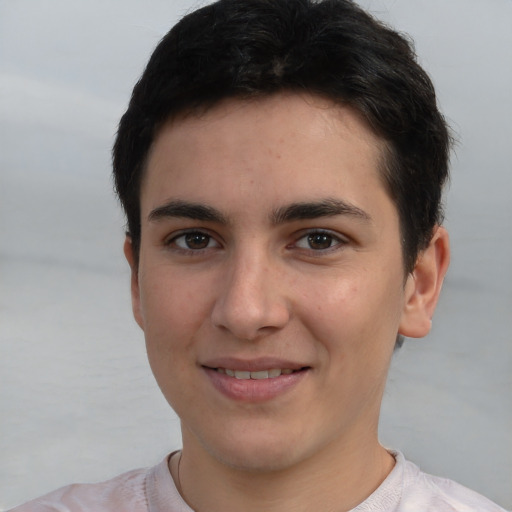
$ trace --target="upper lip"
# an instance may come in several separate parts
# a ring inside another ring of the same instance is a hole
[[[286,369],[299,370],[309,366],[302,363],[292,361],[279,358],[269,357],[265,357],[250,359],[243,359],[231,357],[220,357],[213,359],[209,359],[201,363],[201,366],[215,369],[216,368],[220,368],[229,369],[237,371],[249,371],[254,372],[272,369]]]

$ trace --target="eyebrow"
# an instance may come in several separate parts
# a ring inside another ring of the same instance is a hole
[[[349,203],[339,199],[328,198],[319,201],[309,202],[301,202],[295,203],[279,208],[272,213],[271,220],[274,224],[280,224],[293,221],[311,219],[341,215],[345,215],[368,222],[372,221],[371,216],[363,210]]]
[[[276,225],[294,221],[341,215],[347,215],[368,222],[372,221],[370,215],[363,210],[343,200],[330,198],[317,201],[292,203],[274,210],[270,216],[271,223]],[[228,224],[228,218],[221,212],[215,208],[201,203],[193,203],[181,200],[172,200],[167,203],[152,210],[148,216],[148,221],[158,221],[167,218],[185,218],[222,224]]]
[[[180,200],[173,200],[152,210],[148,216],[148,221],[157,221],[166,218],[185,218],[202,221],[206,221],[224,224],[228,223],[227,219],[221,212],[214,208],[200,203],[192,203]]]

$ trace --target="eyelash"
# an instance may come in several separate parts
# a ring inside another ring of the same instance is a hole
[[[179,233],[169,239],[165,241],[165,246],[170,247],[174,250],[185,253],[190,254],[199,254],[206,250],[211,249],[210,244],[212,241],[217,245],[213,248],[220,247],[220,243],[216,241],[214,237],[206,231],[197,229],[193,229]],[[178,240],[182,239],[185,241],[187,236],[199,236],[204,237],[208,239],[207,246],[201,248],[195,249],[188,247],[180,247],[177,242]]]
[[[293,244],[296,248],[298,246],[298,242],[304,239],[309,240],[305,243],[310,243],[312,237],[320,235],[329,239],[331,244],[329,247],[318,249],[314,249],[310,247],[306,247],[302,248],[310,253],[318,255],[323,254],[334,251],[341,248],[348,243],[348,240],[344,237],[329,230],[321,229],[311,229],[301,235]]]
[[[290,244],[286,247],[292,249],[295,247],[314,255],[320,255],[340,249],[349,242],[346,238],[325,229],[312,229],[301,233],[299,237]],[[198,229],[180,232],[164,242],[165,247],[171,247],[173,250],[185,253],[198,255],[210,249],[221,247],[221,245],[215,238],[215,237],[206,231]],[[187,236],[198,236],[207,238],[207,245],[196,249],[189,247],[182,247],[178,245],[177,241],[181,239],[185,241]],[[310,247],[300,247],[299,242],[305,239],[308,246],[311,242],[312,237],[322,235],[330,245],[328,247],[317,249]],[[217,245],[210,246],[212,241]]]

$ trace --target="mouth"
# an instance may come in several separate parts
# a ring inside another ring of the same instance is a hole
[[[305,367],[299,369],[283,368],[273,368],[265,370],[256,371],[238,370],[223,368],[211,368],[221,374],[241,380],[257,380],[274,379],[279,377],[282,375],[290,375],[293,373],[299,372],[308,369]]]
[[[283,367],[273,364],[266,366],[261,362],[241,363],[230,365],[228,360],[225,365],[202,365],[203,370],[214,388],[226,397],[232,400],[250,403],[267,401],[275,399],[290,392],[304,380],[310,372],[311,367],[285,363]]]

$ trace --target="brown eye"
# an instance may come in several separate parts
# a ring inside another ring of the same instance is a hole
[[[213,247],[218,247],[218,244],[211,236],[206,233],[198,231],[191,232],[185,233],[174,238],[171,242],[173,244],[181,249],[190,250],[200,250]]]
[[[315,230],[305,234],[296,241],[294,246],[303,249],[311,251],[324,251],[335,248],[339,246],[340,248],[347,243],[347,240],[342,237],[328,231],[320,230]]]
[[[203,249],[209,246],[210,237],[203,233],[198,232],[196,233],[189,233],[184,237],[187,248],[192,249]]]
[[[313,233],[307,236],[309,248],[316,250],[323,250],[327,249],[331,247],[333,243],[333,236],[325,233]]]

